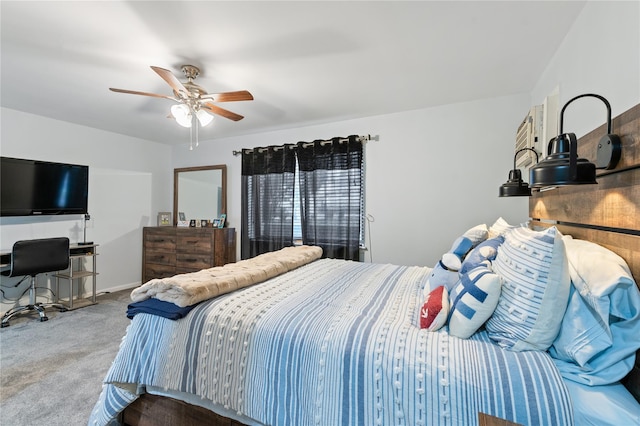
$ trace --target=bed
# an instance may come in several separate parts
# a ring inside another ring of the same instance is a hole
[[[194,275],[146,284],[132,295],[141,308],[130,313],[133,318],[88,423],[92,425],[196,424],[293,425],[482,425],[496,424],[549,425],[589,424],[605,414],[613,424],[640,420],[640,393],[635,353],[640,347],[640,293],[636,287],[640,271],[639,226],[637,216],[614,226],[609,221],[639,207],[640,105],[614,119],[614,130],[623,138],[622,172],[599,177],[602,194],[591,191],[590,196],[607,198],[610,192],[620,194],[613,209],[608,203],[583,208],[591,217],[582,219],[561,205],[582,188],[563,189],[562,194],[537,193],[530,201],[531,221],[527,229],[496,220],[464,258],[479,253],[484,242],[500,237],[505,240],[489,264],[502,281],[523,265],[516,260],[523,250],[546,251],[528,270],[535,269],[535,282],[564,283],[552,292],[538,288],[520,298],[540,300],[534,320],[513,324],[514,305],[506,302],[519,288],[503,286],[496,298],[491,287],[481,287],[495,303],[484,321],[460,322],[474,331],[463,339],[447,323],[466,307],[462,302],[438,317],[444,323],[434,331],[421,327],[421,313],[434,286],[432,266],[407,266],[363,263],[319,258],[314,248],[298,247],[281,260],[276,253]],[[612,339],[614,343],[578,344],[570,312],[598,311],[583,321],[593,333],[586,343]],[[192,291],[203,278],[210,283],[204,292]],[[594,280],[602,286],[581,298]],[[489,271],[476,282],[496,282]],[[600,413],[591,413],[589,401],[598,401]],[[580,140],[585,147],[594,137],[591,133]],[[600,280],[602,270],[614,271]],[[482,313],[483,304],[471,307]],[[519,328],[515,334],[506,324]]]

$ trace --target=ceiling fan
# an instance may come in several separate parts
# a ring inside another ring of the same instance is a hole
[[[254,99],[250,92],[245,90],[221,93],[209,93],[194,82],[200,73],[200,69],[192,65],[183,65],[181,68],[187,79],[185,83],[180,82],[171,71],[155,66],[150,66],[159,76],[167,82],[172,89],[174,96],[113,88],[108,88],[114,92],[148,96],[169,99],[179,103],[171,108],[172,115],[183,127],[192,127],[197,117],[202,127],[210,123],[213,117],[209,114],[215,114],[237,122],[245,117],[217,106],[214,102],[248,101]]]

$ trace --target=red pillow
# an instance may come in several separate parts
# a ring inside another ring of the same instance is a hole
[[[431,331],[435,331],[441,328],[446,322],[449,312],[449,297],[448,292],[444,286],[437,287],[429,293],[420,311],[420,328],[425,328]]]

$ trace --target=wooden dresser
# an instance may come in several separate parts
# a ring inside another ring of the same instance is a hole
[[[222,265],[236,261],[236,233],[234,228],[194,228],[172,227],[143,227],[142,284],[154,278],[161,278]]]

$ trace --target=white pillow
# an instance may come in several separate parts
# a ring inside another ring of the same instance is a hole
[[[504,234],[508,230],[513,228],[516,226],[511,225],[505,220],[501,217],[499,217],[494,224],[489,227],[488,232],[488,238],[490,239]]]
[[[493,313],[498,303],[501,289],[501,280],[499,276],[491,271],[487,264],[482,264],[466,273],[461,275],[460,279],[451,292],[451,311],[449,319],[449,334],[466,340],[481,327]]]
[[[505,242],[501,245],[493,265],[494,270],[503,280],[502,290],[497,308],[486,324],[489,337],[501,346],[515,351],[532,350],[547,350],[557,336],[567,305],[570,287],[569,269],[561,233],[554,226],[542,231],[535,231],[522,227],[509,229],[505,234]]]

